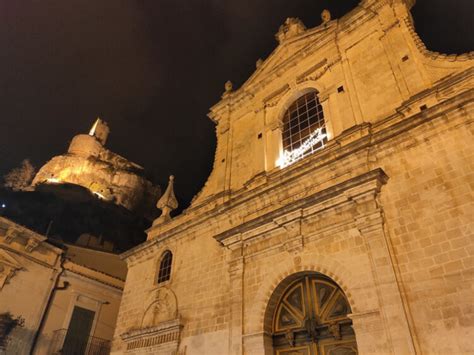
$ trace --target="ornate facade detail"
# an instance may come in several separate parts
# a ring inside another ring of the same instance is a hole
[[[29,238],[25,246],[25,250],[29,253],[30,253],[36,248],[39,246],[40,242],[38,239],[33,238]]]
[[[331,14],[329,10],[325,9],[324,9],[321,14],[321,18],[323,23],[324,24],[330,21],[331,19]]]
[[[6,251],[0,249],[0,290],[14,277],[17,271],[23,269],[22,265],[15,259],[15,257]]]
[[[155,326],[163,322],[173,320],[178,318],[177,300],[173,291],[165,287],[160,287],[160,288],[152,290],[148,299],[147,306],[142,321],[142,328],[151,327]]]
[[[162,213],[160,217],[156,220],[155,220],[154,224],[162,223],[170,220],[171,218],[170,213],[178,207],[178,202],[175,196],[174,191],[174,177],[172,174],[169,178],[169,182],[166,190],[162,197],[161,197],[157,203],[157,208],[161,209]]]
[[[6,244],[10,244],[16,236],[17,230],[13,228],[9,228],[6,233],[4,237],[4,241]]]
[[[284,24],[280,26],[279,30],[275,36],[279,43],[281,43],[285,40],[293,37],[298,35],[302,33],[307,29],[301,20],[297,18],[287,18]]]
[[[127,343],[127,350],[131,350],[148,347],[153,353],[168,354],[177,354],[179,347],[180,337],[182,326],[177,307],[177,300],[173,291],[165,287],[151,290],[146,304],[147,306],[142,321],[142,326],[138,329],[131,329],[121,335],[121,338]]]
[[[178,350],[182,325],[178,319],[177,319],[165,322],[162,322],[160,325],[143,329],[131,330],[121,335],[121,337],[127,344],[126,350],[131,350],[148,347],[153,349],[157,353],[176,354]],[[166,349],[165,352],[159,352],[159,349]]]
[[[233,84],[229,79],[225,84],[224,86],[225,90],[223,94],[222,93],[222,98],[226,98],[227,97],[232,93],[233,89]]]
[[[264,102],[266,107],[272,107],[276,106],[281,98],[290,90],[290,86],[287,84],[273,92],[271,94],[264,98],[263,102]]]
[[[470,202],[463,193],[469,190],[469,158],[472,154],[472,137],[468,129],[472,106],[471,63],[433,61],[420,53],[406,34],[404,1],[364,0],[353,12],[335,21],[323,12],[323,24],[307,31],[298,20],[289,19],[278,32],[279,46],[241,87],[212,107],[209,116],[216,125],[217,141],[214,169],[199,196],[183,214],[168,223],[150,228],[147,242],[126,253],[132,287],[124,297],[122,318],[117,335],[142,322],[143,328],[117,342],[116,352],[172,354],[154,349],[130,349],[164,343],[157,337],[167,322],[156,315],[162,310],[142,289],[132,290],[139,279],[149,282],[155,275],[152,259],[164,248],[172,245],[177,268],[173,272],[173,284],[181,305],[180,314],[186,322],[186,331],[181,334],[181,348],[186,345],[191,354],[311,354],[424,353],[443,345],[439,352],[470,346],[465,327],[459,326],[465,317],[442,305],[447,293],[462,305],[469,308],[469,287],[460,287],[454,294],[444,280],[457,287],[465,281],[452,277],[454,272],[464,275],[464,261],[442,260],[447,254],[465,256],[466,235],[451,231],[444,233],[446,219],[452,225],[459,225],[458,216],[433,207],[432,198],[436,196],[436,205],[465,210]],[[303,145],[308,139],[301,134],[303,126],[311,135],[315,130],[298,117],[306,110],[311,118],[322,112],[328,140],[323,147],[284,167],[278,164],[286,145],[295,138]],[[422,322],[446,313],[450,320],[439,321],[443,333],[450,321],[450,336],[442,344],[436,341],[442,333],[436,334]],[[318,90],[319,104],[313,104],[303,96],[314,90]],[[440,265],[418,260],[417,255],[429,260],[439,254]],[[146,307],[136,309],[137,299],[141,300]],[[292,106],[291,101],[296,98],[302,105]],[[432,300],[431,290],[435,290],[438,299]]]

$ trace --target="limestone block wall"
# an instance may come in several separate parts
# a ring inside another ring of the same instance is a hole
[[[13,354],[29,354],[35,334],[38,328],[50,294],[59,271],[59,260],[62,250],[43,242],[45,238],[40,236],[5,219],[0,217],[0,313],[9,312],[15,318],[21,316],[24,320],[24,327],[19,327],[13,330],[6,351]]]
[[[145,308],[144,301],[152,288],[158,262],[163,251],[169,249],[175,256],[171,281],[165,285],[175,293],[183,326],[178,350],[190,354],[212,353],[227,354],[271,354],[271,316],[277,287],[300,272],[319,272],[332,278],[343,289],[351,304],[354,329],[360,354],[416,353],[446,354],[472,352],[471,336],[474,330],[469,299],[473,289],[471,241],[472,219],[472,93],[457,98],[457,102],[420,113],[413,117],[419,124],[396,134],[383,133],[385,138],[375,135],[370,145],[361,145],[358,138],[349,145],[351,154],[343,154],[326,164],[327,155],[337,156],[337,151],[321,153],[267,180],[267,184],[246,193],[227,208],[212,214],[193,210],[163,226],[151,229],[148,243],[128,253],[130,269],[115,336],[114,352],[119,353],[127,347],[120,337],[129,327],[138,327]],[[132,353],[145,353],[154,349],[144,346]]]
[[[331,22],[284,41],[239,90],[226,93],[221,101],[211,109],[210,117],[216,122],[217,144],[214,168],[205,186],[186,212],[166,223],[153,226],[148,232],[148,241],[123,255],[130,267],[114,342],[114,352],[146,353],[156,351],[156,344],[145,332],[154,331],[140,325],[152,286],[161,253],[169,248],[175,256],[171,281],[166,285],[176,296],[182,329],[172,349],[162,353],[197,354],[272,354],[271,322],[279,288],[303,273],[318,272],[331,278],[344,290],[352,309],[351,316],[360,354],[473,353],[474,328],[471,301],[474,286],[472,237],[473,223],[473,75],[471,54],[449,57],[427,52],[414,32],[406,2],[363,1],[360,6],[336,22]],[[281,116],[296,97],[312,89],[318,90],[330,138],[325,148],[283,169],[275,165],[281,151]],[[122,336],[134,328],[141,338],[129,349],[129,341]]]
[[[401,290],[406,296],[416,338],[422,351],[431,354],[455,353],[460,354],[473,352],[474,318],[471,299],[474,289],[473,263],[474,259],[473,241],[474,201],[473,187],[474,179],[473,114],[472,93],[470,103],[461,110],[428,123],[424,126],[397,138],[393,147],[381,147],[376,157],[390,178],[381,195],[380,202],[384,209],[387,231],[393,248],[395,265],[400,275]]]
[[[159,246],[154,246],[139,260],[128,260],[129,269],[117,323],[113,352],[118,353],[125,352],[126,344],[121,341],[121,335],[130,330],[142,328],[145,311],[149,305],[150,298],[157,289],[163,287],[171,291],[177,299],[177,313],[182,324],[180,348],[188,348],[197,353],[226,353],[227,349],[228,324],[229,320],[228,298],[229,284],[225,261],[225,253],[216,241],[200,231],[195,231],[184,238],[174,241],[166,241]],[[170,281],[157,285],[159,263],[162,253],[169,249],[173,254],[172,272]],[[144,347],[135,351],[136,354],[157,351]]]
[[[217,145],[214,167],[205,187],[194,200],[195,205],[202,203],[217,193],[229,196],[245,188],[263,173],[278,168],[278,160],[282,154],[281,135],[281,122],[284,112],[295,99],[311,89],[316,90],[323,108],[329,139],[334,139],[354,125],[377,122],[390,115],[395,114],[412,98],[423,93],[444,77],[464,71],[473,65],[472,54],[456,55],[444,55],[427,51],[414,30],[409,8],[402,2],[373,1],[362,4],[343,17],[304,32],[282,42],[239,90],[225,94],[220,102],[211,108],[209,115],[216,123]],[[440,101],[442,97],[432,97],[421,104],[431,107]],[[419,106],[411,109],[419,110]]]

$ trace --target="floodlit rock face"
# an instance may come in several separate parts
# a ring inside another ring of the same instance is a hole
[[[115,203],[133,211],[153,206],[159,196],[160,190],[143,176],[144,168],[112,152],[104,147],[108,133],[108,126],[98,118],[89,134],[82,134],[75,136],[72,140],[67,153],[53,158],[40,169],[33,181],[32,185],[67,183],[79,185],[88,189],[98,197]]]

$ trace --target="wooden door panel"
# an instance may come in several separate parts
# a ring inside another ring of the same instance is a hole
[[[276,351],[276,355],[312,355],[311,350],[309,345],[307,346],[297,347],[282,349],[280,349]]]

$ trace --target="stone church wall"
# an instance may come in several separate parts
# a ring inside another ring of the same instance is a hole
[[[154,225],[148,232],[147,242],[124,254],[129,270],[112,352],[178,354],[272,354],[272,317],[283,288],[301,274],[318,273],[331,278],[344,291],[351,308],[351,317],[359,354],[469,353],[473,351],[474,317],[470,299],[474,289],[472,236],[473,222],[473,112],[472,61],[468,55],[442,59],[426,51],[413,31],[406,2],[363,1],[361,5],[336,23],[330,22],[280,45],[243,87],[234,92],[227,90],[221,101],[211,109],[210,117],[215,121],[218,140],[213,171],[206,185],[187,211],[169,222]],[[282,170],[276,163],[281,152],[281,117],[294,99],[311,89],[318,90],[329,135],[326,147]],[[156,323],[148,328],[141,323],[156,287],[157,269],[162,253],[168,249],[174,254],[171,281],[162,285],[176,298],[176,318]],[[165,325],[178,336],[167,342]]]

